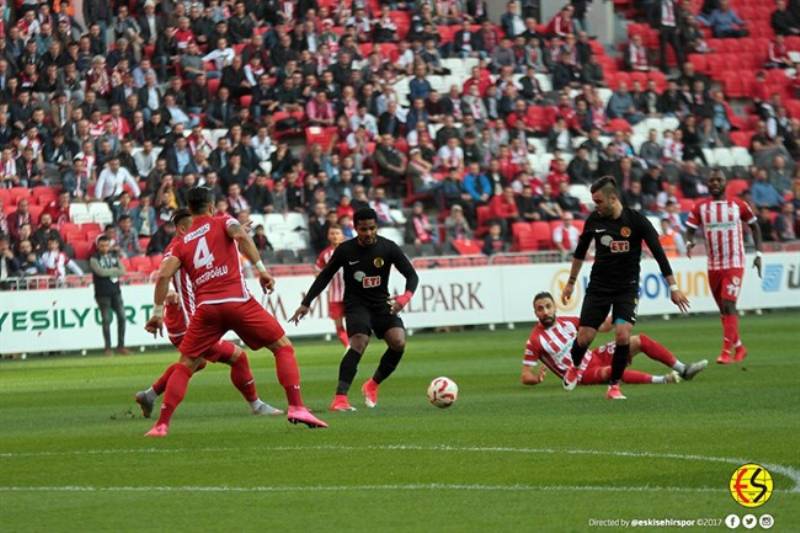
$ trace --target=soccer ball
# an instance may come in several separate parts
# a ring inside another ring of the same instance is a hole
[[[446,408],[451,406],[456,400],[458,396],[458,387],[456,383],[447,377],[438,377],[432,381],[427,390],[427,396],[430,402],[435,406],[441,408]]]

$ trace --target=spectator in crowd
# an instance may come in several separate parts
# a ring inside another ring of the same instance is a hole
[[[674,229],[669,218],[665,216],[660,219],[660,228],[659,241],[668,257],[682,257],[686,252],[686,246],[682,234]]]
[[[553,242],[558,250],[562,252],[565,256],[575,251],[580,233],[577,227],[574,225],[572,213],[568,212],[562,213],[561,222],[553,228],[552,237]]]
[[[21,276],[35,276],[45,274],[45,270],[36,253],[30,240],[24,240],[19,243],[16,258],[18,262]]]
[[[146,195],[141,198],[139,205],[128,212],[122,210],[118,211],[119,215],[116,219],[116,223],[120,225],[123,218],[127,216],[131,221],[136,235],[140,237],[151,237],[157,230],[157,215],[156,210],[152,204],[152,196]]]
[[[756,173],[756,178],[751,187],[752,199],[754,204],[759,208],[765,207],[768,208],[778,208],[783,202],[783,198],[779,192],[768,180],[767,169],[759,168]]]
[[[511,224],[519,218],[519,212],[517,206],[513,188],[510,186],[505,186],[501,194],[493,196],[489,203],[491,217],[501,223],[505,237],[510,240],[511,234],[510,230]]]
[[[123,355],[129,354],[124,341],[126,320],[119,280],[126,272],[118,254],[112,250],[112,245],[107,236],[101,235],[97,241],[97,250],[90,260],[90,268],[92,273],[95,298],[101,313],[103,335],[106,355],[112,355],[110,325],[113,311],[117,324],[117,353]]]
[[[774,224],[776,236],[779,241],[792,241],[797,239],[798,235],[798,218],[794,204],[791,202],[785,202],[782,206],[779,214],[776,218]]]
[[[9,239],[6,235],[0,234],[0,288],[8,288],[8,279],[18,277],[20,274],[20,266],[10,245]]]
[[[626,120],[633,126],[644,119],[643,113],[637,110],[632,97],[625,82],[620,82],[617,90],[612,94],[607,106],[607,114],[610,119],[622,118]]]
[[[435,227],[431,224],[430,220],[424,210],[424,205],[420,202],[415,202],[410,215],[407,219],[405,227],[405,243],[418,246],[437,243],[438,237]]]
[[[41,258],[41,262],[46,274],[54,278],[59,282],[65,281],[67,270],[76,275],[83,275],[82,269],[62,251],[60,238],[55,236],[50,236],[47,242],[46,248],[42,253]]]
[[[626,58],[626,63],[629,69],[630,70],[638,72],[649,72],[651,68],[649,63],[647,50],[642,41],[641,35],[637,34],[632,37],[628,47]]]
[[[712,29],[712,33],[715,38],[737,38],[749,35],[746,24],[729,5],[729,0],[719,0],[719,7],[713,11],[707,19],[699,19]]]
[[[684,63],[685,54],[683,44],[680,38],[680,30],[679,25],[680,19],[679,6],[677,0],[655,0],[649,4],[651,7],[651,19],[654,26],[658,28],[659,32],[659,40],[660,66],[662,71],[668,72],[667,57],[667,44],[673,49],[679,65]]]
[[[118,157],[112,157],[108,162],[108,166],[101,171],[96,184],[94,197],[99,200],[103,200],[107,201],[116,200],[123,191],[123,187],[127,185],[134,197],[138,198],[140,194],[140,190],[138,184],[126,168],[120,166],[120,161]]]
[[[776,0],[776,9],[772,14],[770,19],[772,28],[777,35],[785,36],[796,35],[800,34],[800,22],[795,13],[788,9],[787,4],[787,0]]]
[[[463,177],[463,186],[464,190],[470,197],[472,202],[477,205],[488,203],[492,192],[491,184],[487,176],[481,172],[480,165],[476,163],[472,163],[469,167],[469,172]],[[456,167],[456,173],[459,171]]]
[[[159,227],[149,240],[146,250],[146,255],[150,256],[154,255],[163,254],[169,244],[175,235],[176,231],[175,224],[170,220]]]
[[[464,214],[464,211],[460,204],[456,204],[451,207],[450,213],[444,222],[447,242],[452,242],[458,240],[468,240],[472,238],[473,232]]]
[[[38,253],[43,253],[47,248],[47,244],[50,239],[55,239],[61,246],[65,245],[57,229],[52,224],[52,216],[49,212],[45,212],[41,215],[38,228],[33,233],[31,240],[34,250]]]
[[[502,235],[502,225],[497,221],[492,221],[489,225],[488,234],[485,236],[482,248],[483,254],[489,256],[507,251],[508,247],[508,244]]]
[[[134,229],[131,217],[127,216],[122,216],[118,223],[118,228],[116,236],[116,244],[122,257],[130,258],[136,256],[143,255],[139,244],[138,235]]]
[[[759,208],[757,216],[757,222],[761,231],[763,242],[773,242],[778,240],[773,222],[774,213],[766,206],[764,206]]]

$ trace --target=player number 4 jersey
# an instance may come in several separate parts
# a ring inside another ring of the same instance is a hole
[[[705,199],[697,202],[691,212],[687,221],[687,225],[695,229],[703,226],[708,258],[708,270],[721,270],[733,268],[744,268],[744,251],[742,221],[748,224],[754,223],[757,219],[746,202],[737,198],[730,200],[721,200]]]
[[[181,265],[193,287],[196,306],[230,302],[243,302],[249,299],[250,295],[246,287],[239,259],[239,251],[235,241],[227,235],[227,228],[231,225],[239,223],[231,217],[220,217],[200,216],[195,218],[192,227],[176,241],[176,245],[168,253],[180,260]]]

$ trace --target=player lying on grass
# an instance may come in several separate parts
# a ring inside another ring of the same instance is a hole
[[[541,292],[536,295],[533,302],[534,312],[539,323],[533,328],[525,348],[521,378],[522,383],[526,385],[535,385],[543,381],[546,367],[561,378],[573,364],[570,355],[570,347],[577,334],[579,322],[579,317],[557,317],[555,302],[550,292]],[[680,361],[664,346],[643,334],[630,337],[630,347],[629,365],[633,356],[640,352],[673,370],[665,375],[653,375],[643,372],[626,368],[622,375],[622,382],[634,384],[659,384],[678,383],[681,378],[690,380],[707,366],[706,359],[689,365]],[[606,384],[611,374],[611,365],[615,349],[615,343],[610,342],[587,353],[582,364],[585,368],[579,383],[585,385]],[[602,332],[612,331],[612,326],[609,318],[598,329]],[[536,371],[539,361],[542,365]]]
[[[170,283],[174,275],[183,269],[193,290],[196,307],[180,346],[181,357],[179,363],[168,378],[158,421],[146,435],[152,437],[163,437],[167,435],[172,415],[184,397],[192,374],[204,361],[203,356],[212,351],[214,347],[228,331],[232,330],[253,350],[267,347],[274,355],[278,380],[284,388],[289,406],[287,416],[288,421],[295,424],[302,423],[312,428],[327,427],[326,423],[315,417],[304,405],[300,389],[300,375],[293,347],[277,320],[260,305],[248,291],[241,268],[240,251],[256,266],[258,280],[264,291],[272,292],[276,281],[267,271],[252,240],[242,226],[233,217],[212,217],[212,199],[210,189],[195,186],[187,194],[187,205],[193,217],[193,223],[183,236],[175,239],[175,244],[165,256],[159,270],[154,293],[154,310],[145,327],[148,332],[163,335],[163,309]]]
[[[340,364],[338,384],[334,398],[329,408],[333,411],[349,411],[356,410],[350,405],[347,395],[357,371],[358,364],[369,342],[372,333],[386,342],[387,347],[373,376],[361,386],[367,408],[374,408],[377,404],[379,385],[393,373],[403,356],[406,342],[404,323],[398,315],[411,298],[418,285],[418,276],[411,263],[399,247],[392,241],[377,235],[377,214],[373,209],[363,208],[355,213],[354,220],[357,236],[337,246],[330,259],[312,284],[301,304],[289,320],[297,324],[308,313],[312,302],[325,288],[341,269],[344,276],[344,297],[346,326],[349,339],[349,346]],[[395,297],[389,297],[389,278],[392,265],[406,278],[405,292]]]
[[[229,364],[231,382],[241,393],[250,406],[254,415],[282,415],[282,411],[267,404],[259,398],[247,355],[242,349],[228,341],[220,340],[204,358],[195,373],[205,368],[207,362]],[[173,291],[169,292],[165,301],[165,310],[164,321],[170,342],[179,349],[194,311],[194,291],[188,280],[186,272],[181,268],[172,278]],[[136,392],[135,399],[141,409],[144,417],[149,418],[156,400],[165,390],[167,381],[179,363],[173,363],[147,390]],[[176,227],[176,235],[165,251],[171,254],[172,247],[186,232],[193,222],[191,214],[187,209],[179,209],[173,216],[172,220]]]

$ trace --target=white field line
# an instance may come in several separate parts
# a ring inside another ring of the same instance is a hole
[[[722,463],[738,466],[748,463],[759,463],[773,473],[777,473],[789,478],[793,484],[789,492],[800,493],[800,470],[790,466],[770,463],[762,463],[752,459],[671,453],[630,451],[609,451],[589,449],[525,448],[505,447],[491,447],[427,446],[398,444],[394,445],[351,446],[328,445],[308,446],[280,446],[251,448],[255,451],[263,452],[342,451],[412,451],[435,452],[490,453],[538,454],[551,455],[581,455],[665,459],[689,461]],[[193,449],[179,448],[167,449],[149,447],[151,448],[77,450],[32,452],[0,452],[0,459],[8,459],[28,457],[142,454],[170,454],[196,452],[214,453],[243,451],[243,448],[213,448]],[[685,489],[689,490],[707,490],[705,489]],[[416,487],[428,485],[410,485]],[[606,490],[604,486],[597,490]]]
[[[440,484],[425,484],[356,485],[350,486],[346,485],[324,486],[320,485],[304,486],[255,486],[251,487],[231,486],[122,486],[115,487],[89,486],[0,486],[0,492],[175,492],[268,493],[301,492],[421,491],[442,490],[488,492],[620,492],[642,493],[653,492],[694,493],[706,493],[710,492],[727,493],[725,489],[702,487],[676,487],[638,486],[626,487],[622,486],[570,485],[524,485]]]

